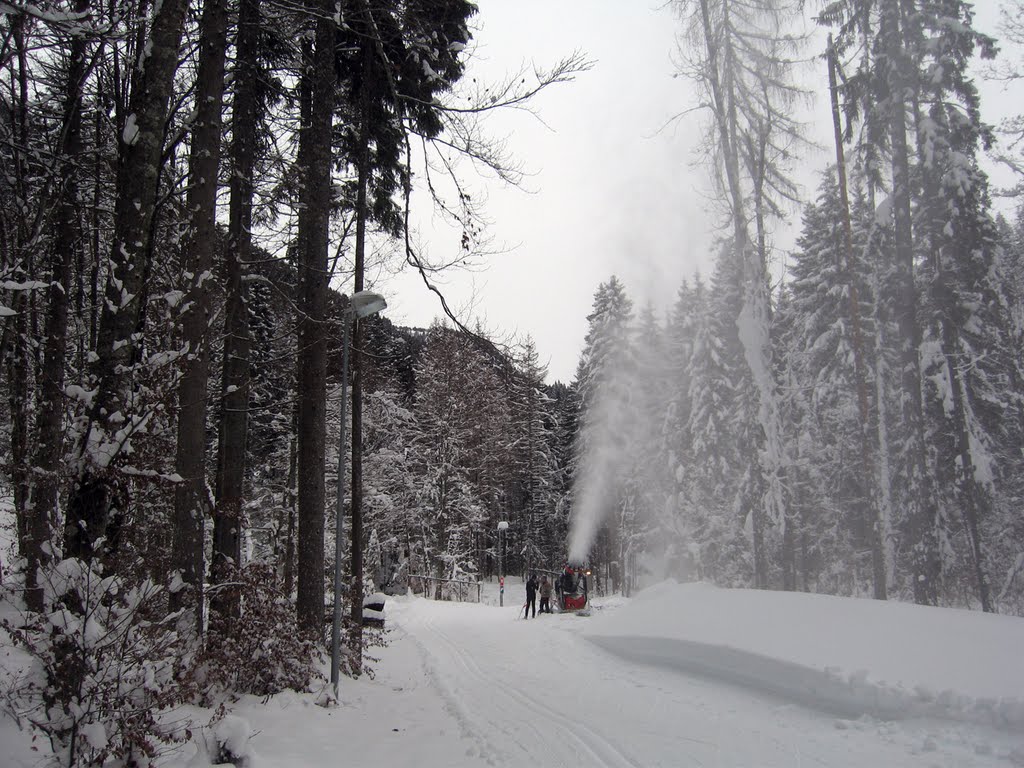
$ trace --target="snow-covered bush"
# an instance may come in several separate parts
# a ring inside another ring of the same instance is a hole
[[[177,628],[178,614],[167,614],[165,589],[151,580],[102,575],[99,564],[67,559],[39,571],[44,591],[44,611],[9,615],[1,623],[16,645],[25,650],[32,662],[27,670],[5,670],[4,703],[18,719],[49,740],[56,764],[63,766],[148,766],[159,754],[161,745],[189,739],[187,724],[176,720],[167,708],[177,702],[179,671],[186,658]]]
[[[253,730],[248,721],[238,716],[227,714],[225,707],[221,704],[207,726],[197,730],[195,737],[197,752],[195,756],[188,764],[190,768],[205,768],[209,766],[232,765],[236,768],[247,768],[255,762],[251,741]]]
[[[201,700],[205,703],[214,703],[226,696],[245,694],[267,696],[287,689],[306,690],[315,679],[322,677],[318,667],[320,652],[316,637],[301,632],[296,625],[294,607],[278,589],[272,566],[261,563],[253,563],[231,571],[211,590],[219,591],[218,602],[239,605],[239,615],[211,611],[206,646],[196,661],[195,677],[202,691]],[[234,591],[236,600],[227,599],[226,591]]]

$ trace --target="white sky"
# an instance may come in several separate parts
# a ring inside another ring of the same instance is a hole
[[[470,180],[476,194],[485,196],[493,246],[500,250],[474,272],[450,273],[441,286],[450,304],[466,318],[480,321],[493,335],[532,335],[551,381],[573,379],[596,287],[614,274],[624,281],[637,309],[650,300],[661,313],[670,308],[683,278],[710,273],[715,220],[709,210],[707,172],[696,155],[700,118],[694,114],[665,128],[672,116],[692,106],[692,84],[671,74],[679,22],[661,0],[479,0],[476,58],[467,76],[493,80],[532,61],[543,68],[578,49],[595,62],[592,70],[541,95],[534,103],[544,122],[519,111],[489,117],[491,135],[508,139],[508,147],[529,171],[525,191],[478,179]],[[426,326],[442,312],[435,296],[426,291],[417,275],[405,274],[377,286],[389,300],[388,317],[399,325]],[[458,238],[430,217],[428,199],[418,198],[420,237],[433,258],[443,258],[458,246]],[[810,198],[831,155],[827,148],[801,160],[799,171]],[[820,97],[814,108],[815,130],[823,142],[831,138],[827,101]],[[981,0],[976,26],[991,33],[996,23],[996,0]],[[791,245],[800,216],[794,213],[789,227],[780,229],[775,242],[783,249]]]

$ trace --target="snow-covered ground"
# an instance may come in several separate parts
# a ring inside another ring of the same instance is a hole
[[[266,701],[245,698],[233,710],[251,729],[249,768],[356,765],[439,767],[478,766],[548,768],[691,766],[748,768],[950,766],[1024,766],[1024,619],[900,604],[796,594],[717,589],[706,585],[666,583],[649,588],[631,599],[596,600],[592,617],[550,614],[526,622],[519,618],[522,584],[509,584],[503,609],[491,584],[482,604],[443,603],[408,596],[390,600],[386,608],[389,646],[378,651],[375,679],[343,680],[341,705],[330,710],[315,705],[315,694],[283,694]],[[163,762],[168,766],[206,766],[191,745]],[[34,765],[21,740],[0,763],[15,766]],[[15,746],[10,725],[0,731],[0,741]]]

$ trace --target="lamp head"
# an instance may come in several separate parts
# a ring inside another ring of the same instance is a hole
[[[380,294],[369,291],[360,291],[352,294],[349,298],[349,310],[354,317],[361,318],[380,312],[388,306],[385,300]]]

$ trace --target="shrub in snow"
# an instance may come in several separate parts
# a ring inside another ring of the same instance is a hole
[[[218,602],[225,605],[239,605],[238,615],[211,611],[206,646],[196,660],[195,677],[203,691],[200,700],[209,705],[227,696],[245,694],[267,696],[286,689],[307,690],[314,679],[322,678],[319,668],[320,650],[315,637],[300,631],[296,625],[294,609],[290,602],[278,589],[272,566],[253,562],[243,568],[231,569],[211,591],[219,591]],[[235,592],[229,600],[226,591]]]
[[[252,730],[248,722],[238,716],[227,715],[214,726],[214,734],[216,739],[217,749],[212,761],[213,765],[232,764],[239,768],[243,768],[247,765],[249,756],[249,742]]]
[[[108,763],[127,766],[147,766],[157,757],[162,744],[184,741],[190,736],[183,724],[170,722],[169,713],[158,714],[176,701],[179,666],[183,656],[177,626],[177,614],[166,614],[165,590],[151,580],[102,575],[99,564],[69,558],[39,571],[44,591],[44,611],[5,618],[2,626],[33,661],[29,670],[8,680],[4,690],[6,704],[16,717],[49,740],[57,764],[64,766],[98,766]]]
[[[240,717],[228,714],[223,704],[218,707],[209,724],[197,731],[195,740],[197,753],[188,764],[191,768],[204,768],[215,765],[232,765],[238,768],[249,768],[253,765],[255,757],[253,753],[250,740],[254,732],[247,720]]]

